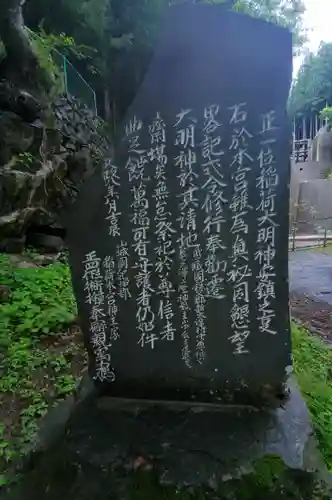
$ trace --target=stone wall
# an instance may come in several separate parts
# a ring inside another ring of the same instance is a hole
[[[321,162],[308,161],[301,163],[292,163],[291,168],[290,201],[290,216],[292,221],[296,221],[298,233],[314,233],[325,228],[325,223],[324,219],[331,217],[327,222],[327,228],[332,230],[332,180],[324,178],[327,170],[330,166]]]
[[[306,195],[303,190],[303,187],[305,183],[317,180],[322,179],[327,168],[325,164],[320,163],[313,161],[307,161],[298,163],[292,162],[291,165],[290,200],[290,217],[291,221],[303,220],[307,222],[306,224],[301,224],[301,232],[306,233],[315,233],[315,225],[310,211],[312,206],[311,204],[313,200],[306,199]]]
[[[332,179],[314,179],[316,180],[307,181],[300,184],[299,195],[298,201],[299,205],[297,216],[298,232],[301,233],[310,232],[317,232],[324,231],[326,226],[326,230],[332,230]]]

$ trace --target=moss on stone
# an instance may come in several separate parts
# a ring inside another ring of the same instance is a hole
[[[160,485],[157,473],[153,471],[137,471],[127,493],[127,500],[257,500],[279,500],[283,499],[296,500],[331,500],[331,493],[327,493],[326,488],[317,478],[315,474],[289,469],[278,455],[271,454],[253,462],[251,466],[251,472],[244,474],[240,468],[234,470],[233,477],[223,483],[215,490],[207,490],[197,489],[192,487],[179,489],[172,487],[164,487]]]

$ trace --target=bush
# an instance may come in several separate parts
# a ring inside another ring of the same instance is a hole
[[[68,266],[62,263],[55,263],[45,267],[15,268],[7,255],[0,254],[0,283],[3,291],[0,306],[0,465],[6,471],[15,457],[20,456],[34,437],[38,420],[55,401],[64,397],[73,390],[84,363],[83,352],[68,326],[74,324],[77,314]],[[0,474],[0,485],[6,476]]]
[[[309,334],[306,330],[296,325],[293,325],[293,350],[294,368],[302,393],[306,399],[313,419],[313,423],[320,443],[320,447],[330,471],[332,471],[332,350],[319,338]]]
[[[72,323],[76,316],[76,307],[71,285],[70,273],[67,266],[61,263],[57,263],[47,267],[14,269],[10,263],[8,256],[0,255],[0,283],[9,287],[10,299],[0,306],[0,341],[2,345],[14,340],[18,340],[25,334],[32,334],[36,338],[41,334],[55,333],[64,326]]]

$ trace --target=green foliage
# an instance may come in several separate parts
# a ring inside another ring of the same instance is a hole
[[[38,420],[46,411],[55,399],[64,397],[72,391],[76,384],[77,379],[71,368],[71,361],[79,352],[75,341],[66,341],[66,334],[69,325],[73,323],[77,315],[68,266],[62,263],[57,263],[44,267],[15,268],[7,255],[0,254],[0,284],[9,288],[9,292],[0,304],[0,465],[5,470],[16,456],[21,453],[34,437]],[[12,423],[5,412],[7,403],[11,406],[10,401],[14,394],[18,413]],[[35,253],[29,252],[25,259],[33,259]],[[0,483],[6,481],[6,476],[1,475]]]
[[[0,485],[6,484],[9,478],[5,473],[15,458],[21,454],[33,439],[37,428],[38,421],[56,399],[64,397],[73,391],[77,379],[70,362],[82,349],[74,341],[62,346],[63,338],[61,332],[66,331],[67,326],[77,315],[68,268],[66,264],[57,263],[41,268],[13,268],[8,256],[0,254],[0,284],[8,287],[10,293],[0,305],[0,463],[4,472],[0,476]],[[323,454],[328,465],[332,470],[332,351],[320,340],[293,324],[293,350],[295,371],[302,391],[308,402]],[[253,473],[248,475],[245,481],[232,481],[227,487],[223,486],[219,498],[228,498],[226,492],[235,491],[239,500],[251,499],[254,492],[255,498],[269,498],[268,494],[271,490],[275,496],[270,498],[282,498],[289,479],[279,457],[269,456],[255,463]],[[154,498],[204,500],[204,492],[195,494],[160,487],[155,480],[147,479],[143,472],[132,486],[132,499],[148,498],[147,491]],[[18,412],[16,417],[6,413],[6,401],[14,396]],[[292,490],[293,498],[303,498],[300,493]],[[26,258],[34,259],[34,252],[28,252]]]
[[[71,56],[77,59],[85,59],[84,51],[88,51],[87,47],[77,45],[72,37],[68,36],[63,33],[56,35],[52,33],[46,33],[41,24],[38,28],[38,31],[32,31],[27,28],[27,31],[34,50],[38,57],[40,66],[46,71],[49,78],[52,83],[50,98],[55,98],[62,94],[65,90],[65,57]]]
[[[121,118],[134,96],[144,75],[152,54],[152,49],[158,35],[161,18],[169,4],[169,0],[86,0],[36,0],[27,3],[25,14],[26,23],[36,31],[42,18],[45,31],[56,34],[67,33],[78,43],[92,48],[83,61],[72,61],[83,76],[97,92],[100,103],[104,102],[104,118],[109,119],[109,114],[113,113],[113,120]],[[302,0],[223,0],[211,0],[207,3],[220,3],[251,15],[262,18],[289,28],[293,32],[295,48],[300,47],[305,39],[305,34],[302,21],[304,9]]]
[[[299,471],[293,471],[285,465],[283,461],[278,455],[268,454],[250,464],[251,471],[246,474],[234,469],[234,479],[230,479],[221,484],[216,491],[207,493],[198,488],[177,489],[173,487],[161,487],[157,475],[143,470],[137,472],[128,491],[128,497],[132,500],[206,500],[210,499],[227,500],[324,500],[330,500],[330,495],[326,493],[326,489],[317,478],[313,477],[304,480]]]
[[[305,330],[298,326],[294,325],[293,330],[293,355],[295,372],[302,392],[306,399],[309,407],[320,444],[321,450],[330,469],[332,472],[332,350],[327,346],[318,338],[314,336],[309,336]]]
[[[8,262],[6,267],[6,257],[1,257],[0,261],[2,282],[10,287],[12,300],[2,305],[1,310],[2,331],[6,334],[5,338],[18,339],[25,333],[44,334],[55,332],[66,324],[70,324],[75,319],[75,307],[70,287],[70,279],[68,268],[60,263],[56,263],[52,267],[28,268],[17,270],[13,270]],[[0,341],[5,341],[4,337]]]
[[[17,164],[24,167],[29,170],[29,169],[33,168],[35,162],[40,163],[30,152],[24,152],[18,154],[16,160]]]
[[[332,179],[332,167],[329,167],[329,168],[325,170],[323,174],[323,178],[328,179]]]
[[[327,124],[330,126],[332,126],[332,107],[330,107],[328,106],[323,109],[320,114],[323,119],[326,120]]]
[[[314,111],[318,112],[327,104],[332,103],[332,43],[327,43],[323,42],[320,47],[317,54],[310,53],[306,56],[295,81],[292,88],[289,105],[289,109],[292,116],[296,114],[307,114]]]
[[[293,34],[293,41],[295,50],[300,49],[307,38],[303,23],[303,15],[305,11],[304,1],[300,0],[291,0],[286,2],[278,0],[237,0],[234,5],[235,10],[246,13],[255,17],[261,18],[289,29]]]

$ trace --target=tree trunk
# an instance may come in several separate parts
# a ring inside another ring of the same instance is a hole
[[[6,80],[12,85],[20,87],[35,93],[35,94],[44,90],[48,90],[48,80],[45,72],[41,69],[36,55],[32,47],[28,36],[24,28],[24,23],[22,11],[25,0],[1,0],[0,17],[0,35],[6,51],[6,56],[0,66],[0,80]]]

